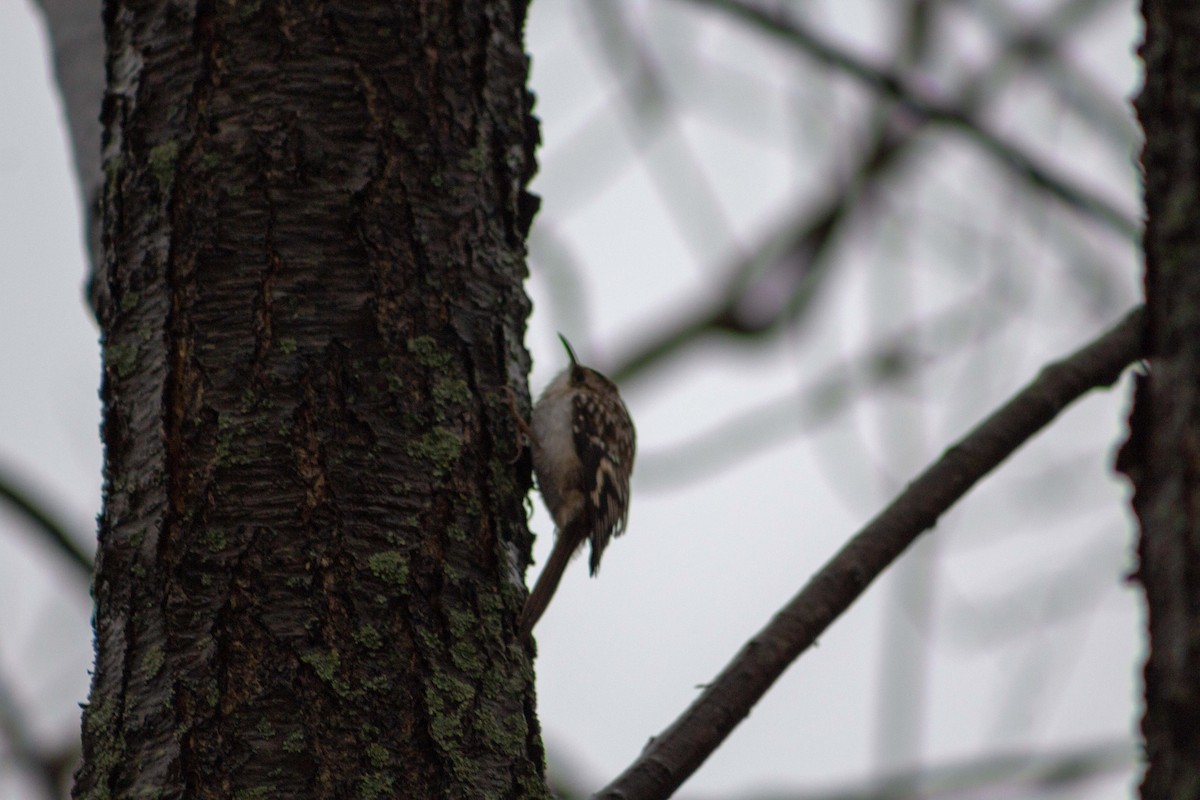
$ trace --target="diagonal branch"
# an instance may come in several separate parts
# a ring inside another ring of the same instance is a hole
[[[809,582],[742,650],[680,717],[665,732],[653,739],[635,763],[595,796],[609,800],[645,800],[668,797],[705,761],[784,671],[802,653],[864,592],[876,577],[978,481],[1088,390],[1113,384],[1127,365],[1139,357],[1142,349],[1143,310],[1138,308],[1098,339],[1063,360],[1045,366],[1033,382],[954,445],[843,547]]]

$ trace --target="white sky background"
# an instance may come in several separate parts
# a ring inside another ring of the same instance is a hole
[[[1024,198],[960,137],[932,137],[913,166],[874,202],[883,219],[841,246],[836,275],[812,318],[765,346],[707,346],[625,387],[640,436],[629,532],[606,552],[601,578],[589,581],[583,561],[574,564],[538,630],[539,709],[552,759],[568,765],[590,791],[617,774],[841,544],[921,468],[1050,359],[1094,336],[1135,299],[1141,269],[1129,243],[1087,231],[1077,251],[1064,248],[1055,227],[1084,228],[1051,200]],[[1131,738],[1136,724],[1142,618],[1138,593],[1120,580],[1133,561],[1125,488],[1111,476],[1112,449],[1122,436],[1127,388],[1086,399],[968,496],[901,565],[910,586],[929,587],[927,616],[900,607],[923,600],[888,574],[793,667],[680,794],[689,798],[840,785],[867,778],[879,765],[936,764],[1003,751],[1053,750]],[[632,16],[680,111],[659,136],[640,134],[598,48],[594,19],[577,3],[535,1],[527,34],[544,140],[537,190],[543,197],[528,286],[536,304],[528,344],[536,362],[530,385],[539,390],[565,361],[553,332],[566,332],[583,358],[604,367],[714,290],[725,264],[783,217],[791,202],[835,181],[851,159],[866,95],[755,35],[713,23],[675,3],[639,4]],[[83,303],[84,260],[73,179],[39,25],[25,0],[0,0],[0,376],[0,464],[26,477],[83,536],[93,534],[100,475],[97,332]],[[73,573],[4,510],[0,512],[0,676],[48,743],[74,735],[91,661],[88,601]],[[849,410],[816,430],[767,432],[777,443],[695,481],[665,454],[741,412],[806,387],[837,365],[856,365],[863,350],[977,294],[982,298],[972,351],[920,334],[932,366],[899,386],[855,392]],[[1113,155],[1051,95],[1024,81],[988,117],[994,127],[1135,216],[1138,204],[1130,153]],[[1135,13],[1128,3],[1095,19],[1071,47],[1071,61],[1114,97],[1129,97],[1137,84]],[[892,45],[888,2],[800,3],[823,30],[882,60]],[[949,35],[956,41],[926,89],[986,59],[992,38],[976,16],[962,11]],[[897,693],[913,700],[921,722],[898,742],[880,743],[882,719],[907,719],[902,705],[884,714],[881,700]],[[1075,790],[1044,797],[1119,798],[1130,794],[1133,770]],[[548,553],[552,527],[535,499],[538,564]],[[663,182],[688,180],[686,217]],[[0,777],[0,798],[22,797],[21,783]],[[549,257],[551,240],[572,254],[572,269]],[[919,654],[916,686],[903,681],[911,654]],[[1003,295],[1011,323],[989,325]]]

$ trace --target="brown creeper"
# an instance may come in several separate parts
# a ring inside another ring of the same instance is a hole
[[[623,533],[628,517],[629,487],[635,452],[635,427],[614,383],[598,372],[579,364],[568,341],[560,335],[571,362],[545,389],[533,408],[530,434],[533,464],[542,496],[558,531],[552,552],[524,606],[520,621],[521,637],[527,638],[551,599],[572,556],[590,539],[590,573],[594,576],[610,539]]]

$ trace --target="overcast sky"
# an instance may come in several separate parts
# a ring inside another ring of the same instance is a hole
[[[640,436],[629,531],[606,552],[601,578],[589,580],[582,560],[574,564],[539,628],[538,704],[549,750],[592,790],[625,767],[815,569],[919,469],[1050,358],[1067,352],[1102,329],[1080,309],[1047,244],[1028,235],[1031,209],[1010,210],[998,189],[988,219],[958,220],[952,197],[991,191],[964,145],[933,147],[926,157],[942,160],[931,190],[881,201],[908,209],[870,240],[846,244],[850,256],[810,323],[759,349],[711,346],[625,388]],[[752,789],[841,785],[870,775],[906,749],[880,743],[881,688],[884,675],[903,672],[891,648],[926,652],[918,680],[908,687],[923,711],[914,753],[929,765],[986,754],[1129,741],[1136,724],[1141,621],[1139,596],[1120,579],[1132,562],[1125,488],[1110,475],[1112,446],[1119,440],[1127,391],[1089,397],[949,514],[905,566],[931,610],[922,618],[893,612],[904,596],[887,577],[797,663],[691,782],[681,796],[723,796]],[[564,331],[587,362],[610,365],[670,318],[712,294],[721,266],[776,220],[796,194],[829,178],[827,158],[797,158],[798,147],[837,155],[838,128],[862,103],[849,94],[831,106],[807,105],[818,93],[792,55],[663,3],[636,17],[646,41],[694,60],[660,65],[673,90],[695,109],[650,138],[630,120],[597,46],[596,24],[575,3],[534,2],[528,37],[544,141],[538,190],[544,203],[531,265],[533,388],[538,391],[566,361],[553,335]],[[38,20],[25,0],[0,2],[0,260],[0,465],[36,489],[85,540],[93,536],[100,490],[97,330],[85,307],[79,206]],[[768,433],[769,444],[717,471],[681,446],[725,420],[808,386],[893,328],[888,306],[905,301],[912,319],[923,319],[960,293],[956,284],[913,267],[961,251],[978,242],[992,272],[1044,263],[1046,273],[1025,307],[1031,321],[948,361],[940,377],[855,401],[852,412],[806,434],[793,424]],[[92,659],[87,589],[6,510],[0,509],[0,677],[47,742],[73,735]],[[1036,145],[1132,211],[1138,198],[1131,168],[1090,151],[1085,128],[1042,98],[1015,98],[1003,128],[1020,132],[1035,118]],[[1137,86],[1133,9],[1101,16],[1070,55],[1098,86],[1119,96]],[[828,30],[869,54],[884,22],[881,2],[823,3]],[[1117,248],[1116,305],[1134,302],[1138,265],[1131,251]],[[1129,770],[1066,797],[1113,798],[1129,795]],[[664,180],[687,180],[693,215],[681,220],[662,188]],[[535,498],[538,565],[549,551],[552,526]],[[1095,568],[1084,583],[1064,583],[1067,566],[1085,561]],[[987,35],[963,21],[961,55]],[[1071,491],[1070,512],[1037,510]],[[932,411],[918,399],[927,393],[955,396]],[[0,779],[0,797],[20,797],[19,783]]]

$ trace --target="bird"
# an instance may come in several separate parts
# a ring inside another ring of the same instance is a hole
[[[522,638],[528,639],[554,594],[570,560],[586,542],[590,542],[589,571],[596,576],[602,556],[611,539],[624,533],[628,520],[631,477],[636,449],[636,429],[616,385],[600,372],[580,364],[569,341],[558,334],[571,362],[545,388],[533,408],[530,425],[519,423],[530,440],[533,466],[541,496],[557,528],[553,549],[522,610],[518,623]]]

